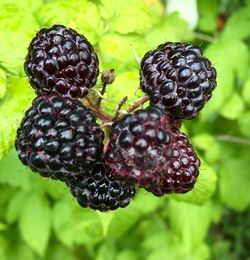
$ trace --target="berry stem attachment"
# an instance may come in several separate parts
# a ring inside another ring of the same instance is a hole
[[[114,82],[115,78],[115,73],[114,69],[110,69],[110,70],[102,72],[101,77],[102,85],[102,89],[100,93],[101,95],[98,99],[97,103],[98,107],[100,107],[103,95],[105,94],[106,88],[108,84],[112,84]]]
[[[92,110],[96,115],[96,116],[104,122],[110,122],[112,121],[112,117],[108,114],[103,111],[98,107],[87,97],[86,97],[83,99],[82,100],[86,106]]]
[[[144,95],[146,96],[143,96],[135,101],[127,110],[128,113],[132,112],[137,108],[143,106],[143,104],[149,100],[149,96],[148,95]]]
[[[125,114],[131,113],[132,112],[139,107],[142,107],[144,103],[148,101],[149,100],[149,96],[145,95],[138,99],[123,113],[121,113],[121,108],[125,103],[127,101],[127,97],[124,97],[118,105],[115,116],[113,118],[110,114],[106,113],[100,109],[100,107],[92,102],[90,98],[88,97],[83,98],[82,101],[84,105],[92,110],[101,121],[102,119],[102,128],[112,125],[112,122],[123,118]]]
[[[120,111],[123,105],[127,102],[128,98],[127,96],[123,98],[120,102],[117,107],[116,112],[113,118],[113,121],[117,120],[118,117],[119,119],[120,112],[122,111]]]

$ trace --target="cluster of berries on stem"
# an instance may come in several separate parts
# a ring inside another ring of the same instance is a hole
[[[194,187],[199,173],[200,162],[187,136],[179,131],[183,119],[194,119],[210,98],[216,85],[216,72],[208,59],[203,56],[201,49],[190,44],[168,42],[145,54],[140,64],[140,86],[145,95],[136,100],[125,112],[120,110],[127,101],[127,96],[121,100],[114,115],[106,114],[101,108],[101,102],[107,87],[115,81],[115,70],[104,71],[101,75],[102,90],[95,89],[99,94],[97,98],[87,94],[95,86],[99,73],[99,61],[93,47],[85,37],[74,30],[61,25],[55,25],[50,28],[40,30],[30,44],[24,66],[25,71],[29,79],[31,86],[35,89],[37,96],[33,101],[31,107],[27,110],[18,130],[15,145],[19,157],[22,163],[41,175],[65,182],[80,205],[104,212],[127,206],[135,195],[136,188],[142,188],[157,196],[172,193],[186,193]],[[150,104],[147,108],[142,107],[148,100]],[[97,118],[101,120],[101,124],[97,124]]]

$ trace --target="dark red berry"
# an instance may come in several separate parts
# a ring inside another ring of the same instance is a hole
[[[134,114],[126,116],[122,119],[113,124],[110,136],[110,140],[105,155],[105,159],[108,166],[111,170],[113,175],[128,182],[135,183],[158,196],[168,193],[184,193],[192,189],[199,173],[199,167],[200,163],[194,151],[192,146],[185,135],[179,132],[179,130],[169,123],[168,119],[159,109],[152,107],[145,109],[137,110]]]

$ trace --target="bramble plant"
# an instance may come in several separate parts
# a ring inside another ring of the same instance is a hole
[[[187,1],[133,0],[115,1],[101,0],[79,0],[25,1],[2,0],[0,4],[0,35],[2,40],[0,52],[0,259],[135,259],[237,259],[247,259],[249,255],[249,236],[240,234],[247,227],[250,201],[248,193],[250,187],[249,172],[250,81],[249,76],[249,27],[250,1],[242,1]],[[14,144],[18,127],[17,154]],[[43,178],[31,170],[41,174],[50,178]],[[39,39],[32,41],[39,31]]]
[[[211,97],[216,85],[216,72],[207,58],[203,57],[201,49],[190,44],[168,42],[157,47],[155,51],[148,51],[142,59],[140,73],[140,83],[142,90],[149,95],[136,102],[142,106],[144,101],[150,100],[150,106],[146,109],[136,110],[136,103],[130,109],[133,114],[121,115],[120,110],[128,98],[123,98],[117,109],[114,118],[100,110],[101,103],[107,84],[115,82],[114,69],[110,70],[110,76],[104,72],[101,77],[103,88],[99,94],[98,89],[94,89],[99,95],[98,101],[93,97],[87,97],[89,89],[95,85],[99,71],[97,56],[91,44],[84,36],[71,29],[61,25],[54,25],[50,28],[40,30],[30,44],[24,65],[30,83],[39,97],[32,101],[32,107],[27,110],[18,130],[15,145],[20,160],[33,171],[43,176],[66,182],[81,206],[103,211],[113,210],[119,207],[126,207],[135,193],[135,186],[143,188],[157,196],[173,193],[185,193],[192,190],[199,174],[200,162],[186,136],[178,130],[181,125],[180,119],[193,119]],[[76,99],[86,97],[89,110]],[[96,115],[102,120],[102,126],[96,125]],[[101,128],[106,128],[106,138]]]

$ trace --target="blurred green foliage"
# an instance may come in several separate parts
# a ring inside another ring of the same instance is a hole
[[[250,49],[250,1],[230,0],[197,0],[197,7],[199,18],[195,31],[190,29],[187,21],[181,19],[178,12],[168,13],[166,1],[154,0],[74,0],[70,1],[58,0],[1,0],[0,7],[0,101],[0,260],[62,259],[133,260],[147,259],[151,260],[166,259],[174,260],[191,259],[250,259],[249,245],[250,241],[250,194],[250,155]],[[29,43],[39,28],[50,26],[59,23],[76,29],[85,35],[94,44],[101,63],[101,71],[114,68],[117,76],[115,82],[108,88],[102,108],[113,114],[118,102],[125,96],[129,96],[128,105],[142,94],[137,88],[139,84],[139,66],[134,53],[141,58],[145,52],[165,41],[186,41],[202,46],[205,54],[212,62],[218,72],[218,85],[211,100],[201,113],[198,119],[185,123],[185,128],[202,160],[200,176],[194,190],[184,195],[171,195],[161,198],[157,198],[141,190],[129,207],[104,214],[79,207],[63,184],[55,181],[44,179],[32,173],[20,163],[13,147],[17,127],[35,95],[24,74],[23,64]],[[183,1],[177,0],[180,6]]]

